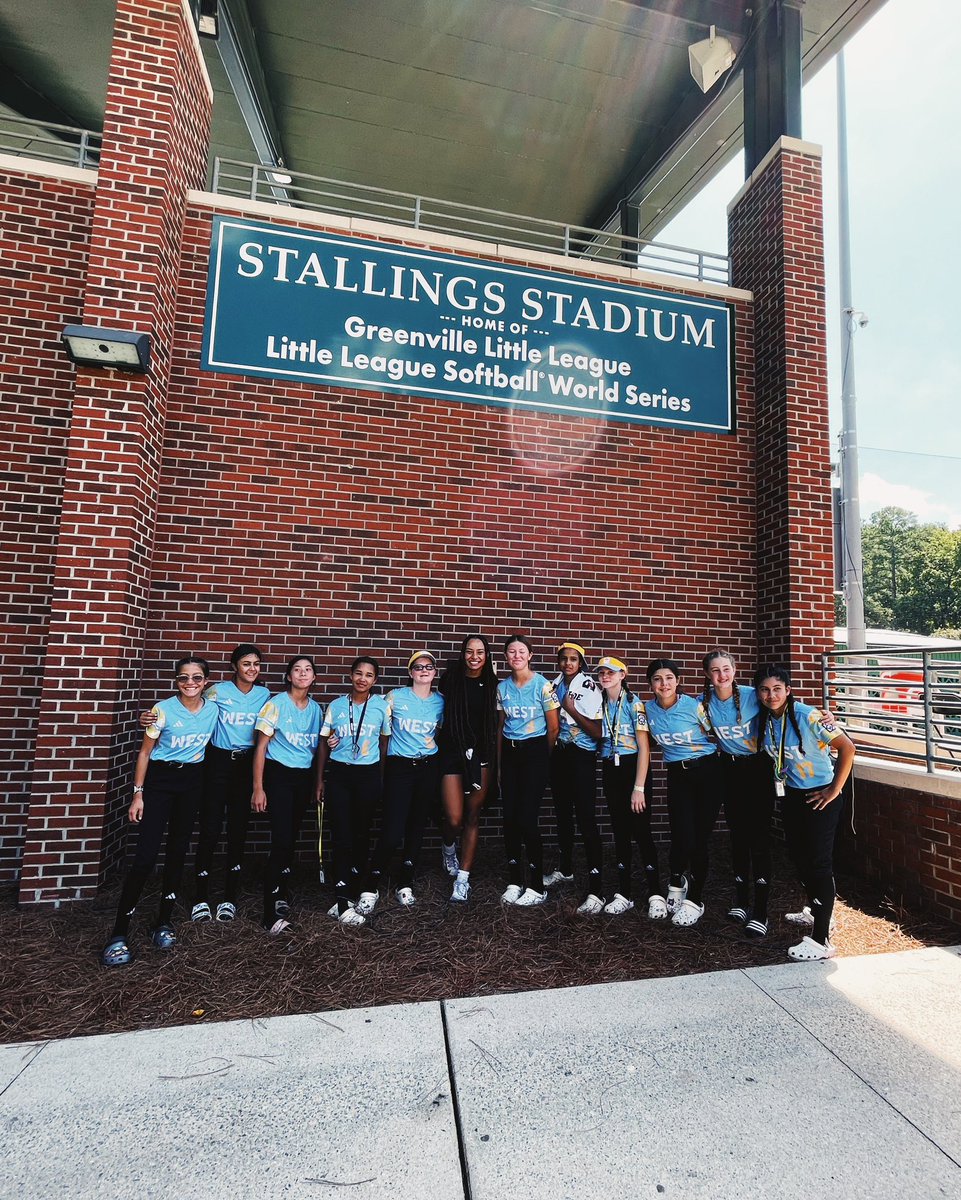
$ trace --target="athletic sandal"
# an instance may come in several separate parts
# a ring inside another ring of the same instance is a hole
[[[613,899],[604,906],[603,912],[610,915],[619,915],[627,912],[634,908],[634,902],[624,896],[620,893],[615,893]]]
[[[290,921],[279,917],[267,931],[270,936],[277,936],[293,928]]]
[[[194,904],[191,911],[190,918],[192,922],[201,922],[211,920],[212,914],[209,902],[203,901]]]
[[[789,957],[796,961],[814,961],[830,959],[835,957],[837,953],[835,946],[829,942],[823,945],[817,942],[806,934],[797,945],[789,947],[787,952]]]
[[[449,876],[455,879],[460,868],[456,845],[450,853],[442,844],[442,859],[443,867]]]
[[[124,938],[118,936],[108,941],[101,954],[101,964],[106,966],[128,965],[132,960],[132,954]]]
[[[365,916],[355,907],[350,907],[343,913],[339,915],[338,920],[342,925],[351,926],[359,926],[364,924],[366,920]]]
[[[510,884],[502,894],[501,899],[504,904],[515,905],[523,893],[525,889],[518,885],[514,884]]]
[[[356,906],[356,910],[365,917],[372,914],[379,900],[379,892],[363,891],[360,895]]]
[[[579,906],[576,911],[578,915],[595,915],[602,912],[604,908],[604,901],[595,894],[589,894]]]
[[[543,876],[543,885],[545,889],[560,883],[566,883],[573,882],[574,877],[573,873],[567,875],[559,868],[553,871],[548,875]]]
[[[752,918],[747,921],[744,928],[745,934],[749,937],[761,937],[766,936],[768,929],[768,923],[767,919]]]
[[[672,920],[672,924],[685,927],[695,925],[704,913],[704,905],[696,903],[685,898],[675,911]]]
[[[237,910],[236,905],[232,902],[225,901],[218,904],[216,911],[216,920],[219,922],[231,922],[235,919]]]
[[[166,950],[173,948],[177,942],[177,937],[173,928],[169,925],[162,925],[153,931],[151,940],[154,946],[159,949]]]
[[[547,892],[538,892],[531,888],[527,888],[519,897],[515,902],[515,906],[522,907],[527,907],[541,905],[547,900]]]
[[[656,894],[650,896],[648,903],[648,918],[654,920],[666,919],[668,915],[668,907],[663,896]]]
[[[468,880],[461,880],[457,879],[454,883],[450,901],[458,903],[466,903],[469,898],[471,886]]]
[[[410,907],[416,904],[416,897],[410,887],[403,887],[395,890],[395,898],[400,905],[406,907]]]
[[[684,901],[686,899],[688,888],[688,883],[685,877],[681,886],[677,886],[669,885],[666,901],[666,906],[669,913],[673,914]]]
[[[813,928],[814,924],[814,919],[812,911],[809,906],[804,906],[800,912],[786,913],[784,919],[791,924],[807,928]],[[836,918],[832,915],[829,929],[829,933],[834,933],[836,929]]]
[[[746,922],[748,917],[747,910],[735,904],[728,910],[726,915],[727,919],[737,923],[742,924]]]

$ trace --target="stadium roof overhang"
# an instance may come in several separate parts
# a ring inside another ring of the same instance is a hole
[[[598,228],[610,226],[631,210],[631,232],[651,238],[745,142],[745,78],[749,89],[748,143],[762,144],[766,132],[757,112],[778,108],[784,93],[818,70],[885,0],[756,0],[754,9],[741,0],[218,0],[219,40],[202,40],[215,94],[211,154],[247,162],[284,160],[289,170]],[[114,5],[112,0],[0,0],[0,105],[32,119],[101,129]],[[712,24],[739,54],[733,68],[705,95],[690,76],[687,47],[708,36]],[[790,44],[791,20],[796,21],[796,46]],[[763,21],[772,37],[757,33]]]

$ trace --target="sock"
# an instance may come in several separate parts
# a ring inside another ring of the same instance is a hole
[[[456,850],[456,842],[452,842],[450,845],[444,844],[443,847],[444,854],[449,857],[455,854]]]
[[[228,869],[225,878],[225,884],[224,895],[225,901],[237,904],[241,878],[241,864],[235,864]]]
[[[754,894],[753,917],[761,921],[766,921],[768,913],[769,884],[767,880],[763,878],[755,879],[754,890]]]
[[[632,891],[631,870],[622,863],[617,863],[618,881],[618,892],[626,899],[630,900],[632,897]]]
[[[735,906],[747,910],[750,902],[749,887],[746,881],[742,876],[735,875]]]
[[[175,892],[170,892],[162,897],[159,907],[157,922],[158,927],[171,924],[172,914],[177,897]]]
[[[457,876],[457,882],[468,882],[470,872],[463,869],[459,869]]]
[[[648,900],[655,895],[663,897],[659,881],[659,873],[656,864],[650,864],[645,866],[645,880]]]
[[[199,871],[196,876],[196,882],[195,903],[206,902],[210,899],[208,890],[209,882],[209,872],[205,871]]]

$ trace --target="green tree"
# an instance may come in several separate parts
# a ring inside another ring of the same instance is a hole
[[[937,629],[961,626],[961,533],[936,524],[920,524],[917,516],[901,508],[890,507],[877,511],[862,527],[866,625],[929,634]]]

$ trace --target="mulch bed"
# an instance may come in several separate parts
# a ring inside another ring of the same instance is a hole
[[[573,912],[581,896],[574,886],[555,888],[543,909],[507,909],[498,901],[505,882],[491,844],[482,847],[482,864],[472,875],[473,893],[467,907],[448,904],[450,886],[431,852],[414,909],[401,909],[390,894],[364,928],[344,928],[324,914],[332,898],[302,865],[296,885],[296,932],[270,939],[259,926],[258,863],[253,865],[238,919],[231,924],[180,924],[178,947],[166,954],[151,947],[145,930],[156,908],[156,889],[142,901],[130,940],[136,961],[126,968],[103,969],[98,957],[113,920],[119,885],[104,889],[96,899],[55,910],[18,910],[13,892],[0,901],[3,964],[0,968],[0,1041],[19,1042],[162,1027],[200,1021],[222,1021],[669,976],[787,962],[786,949],[799,935],[779,915],[801,904],[785,861],[777,862],[770,932],[764,940],[750,941],[723,917],[731,899],[726,837],[717,838],[705,915],[695,928],[679,929],[666,922],[650,922],[639,909],[620,917],[580,918]],[[961,943],[961,929],[947,922],[902,909],[854,877],[839,876],[836,942],[840,955],[860,955]]]

